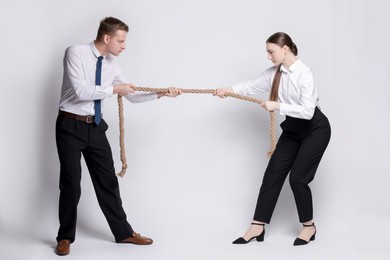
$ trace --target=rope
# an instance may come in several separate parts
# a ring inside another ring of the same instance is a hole
[[[122,164],[122,168],[121,172],[116,175],[123,177],[125,175],[127,167],[126,156],[125,152],[124,131],[124,118],[122,97],[118,95],[119,122],[120,134],[120,155]],[[276,147],[276,119],[275,114],[272,110],[270,113],[271,124],[270,126],[271,146],[269,151],[267,154],[268,157],[271,157]],[[251,97],[241,95],[229,92],[225,92],[225,96],[231,97],[239,99],[256,103],[261,105],[263,102],[262,100]],[[170,91],[166,88],[157,88],[137,87],[133,87],[135,91],[151,92],[158,93],[167,93]],[[216,91],[213,89],[182,89],[182,93],[197,94],[212,94]]]
[[[127,163],[125,151],[124,132],[124,122],[123,103],[122,96],[118,95],[117,99],[118,103],[119,117],[119,125],[120,133],[119,137],[120,141],[120,157],[122,164],[122,170],[117,175],[121,177],[122,177],[125,175],[127,167]]]
[[[270,113],[270,130],[271,142],[271,146],[269,152],[267,154],[268,157],[270,158],[275,150],[276,146],[276,118],[275,113],[276,112],[272,111]]]

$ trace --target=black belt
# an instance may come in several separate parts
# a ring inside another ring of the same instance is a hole
[[[86,123],[94,123],[95,118],[96,117],[91,115],[83,116],[79,115],[64,111],[59,111],[59,115],[72,119],[85,122]]]

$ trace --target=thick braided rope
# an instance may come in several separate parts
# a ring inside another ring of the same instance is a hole
[[[239,99],[253,102],[257,103],[261,105],[264,102],[260,100],[255,98],[241,95],[233,93],[228,92],[224,94],[227,96],[232,97]],[[216,91],[213,89],[182,89],[182,93],[195,94],[212,94]],[[160,93],[167,93],[169,89],[165,88],[153,88],[139,87],[135,87],[133,88],[137,91],[151,92]]]
[[[122,166],[122,171],[116,175],[123,177],[126,173],[127,165],[125,152],[124,131],[124,126],[123,105],[122,98],[118,95],[119,122],[120,132],[120,151]],[[276,120],[274,112],[270,112],[271,124],[270,128],[271,140],[271,146],[269,151],[267,154],[270,158],[275,150],[276,144]],[[257,103],[261,105],[263,102],[262,100],[251,97],[241,95],[229,92],[226,92],[225,95],[231,97],[243,100]],[[166,88],[157,88],[137,87],[133,87],[135,91],[151,92],[158,93],[166,93],[170,91]],[[216,91],[213,89],[182,89],[182,93],[197,94],[212,94]]]
[[[117,99],[118,103],[119,117],[119,125],[120,133],[119,137],[120,141],[120,157],[122,164],[122,170],[117,175],[122,177],[125,175],[127,167],[127,163],[125,150],[124,133],[124,120],[123,103],[122,96],[118,95]]]
[[[269,152],[267,154],[268,158],[269,156],[270,158],[275,150],[276,146],[276,118],[275,113],[276,112],[272,111],[270,113],[270,128],[271,142],[271,146]]]

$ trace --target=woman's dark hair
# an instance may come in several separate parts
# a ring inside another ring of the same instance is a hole
[[[276,44],[282,48],[285,45],[289,47],[290,49],[294,54],[296,57],[298,54],[298,49],[294,42],[292,40],[290,36],[285,33],[281,32],[277,32],[272,35],[267,39],[266,43],[271,43]]]
[[[129,28],[128,27],[125,23],[118,19],[113,17],[107,17],[101,21],[100,24],[97,34],[96,40],[98,41],[102,39],[103,35],[107,34],[111,36],[112,35],[118,30],[122,30],[128,32]]]
[[[287,45],[296,57],[298,53],[298,48],[292,40],[290,36],[285,33],[281,32],[277,32],[272,35],[267,39],[266,43],[272,43],[277,45],[282,48],[283,46]],[[276,72],[272,83],[272,86],[269,99],[272,101],[277,101],[278,97],[278,90],[281,76],[280,65],[276,68]]]

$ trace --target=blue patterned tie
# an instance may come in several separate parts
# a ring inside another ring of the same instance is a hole
[[[99,56],[98,59],[96,66],[96,71],[95,84],[96,86],[100,86],[101,84],[101,77],[102,61],[104,57],[103,56]],[[97,126],[100,123],[101,119],[101,101],[100,99],[94,101],[95,113],[95,122]]]

